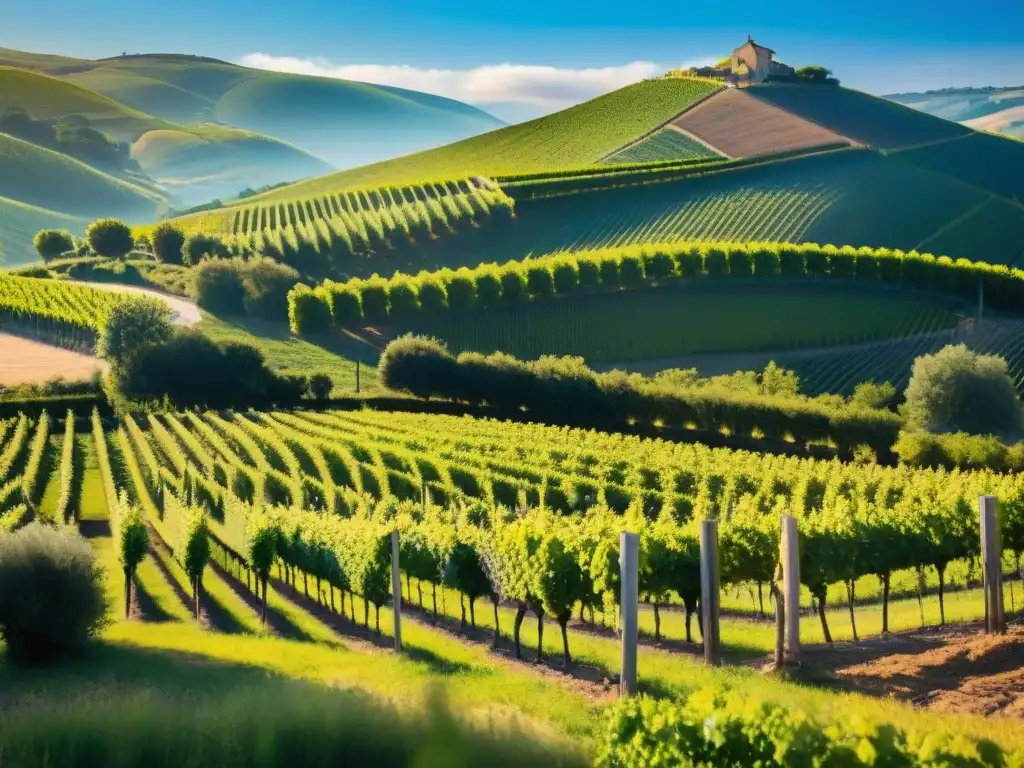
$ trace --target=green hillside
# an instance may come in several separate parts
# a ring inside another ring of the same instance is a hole
[[[546,171],[564,167],[590,165],[664,123],[698,99],[715,91],[719,85],[710,81],[675,78],[666,78],[641,82],[560,112],[435,149],[349,170],[268,193],[264,199],[292,199],[310,194],[341,191],[347,188],[377,186],[462,177],[477,174],[488,176]]]
[[[173,124],[128,107],[102,95],[57,78],[31,71],[7,67],[0,67],[0,98],[5,106],[21,107],[38,119],[54,119],[73,114],[80,114],[89,119],[94,127],[120,140],[133,141],[147,131],[178,127]]]
[[[0,197],[5,197],[31,205],[60,211],[73,216],[120,216],[130,220],[143,221],[156,215],[167,202],[156,193],[105,174],[73,158],[0,133]]]
[[[1012,137],[1024,138],[1024,86],[1002,88],[950,88],[922,93],[887,94],[886,98],[934,116],[962,123],[977,130],[989,131]]]
[[[87,89],[100,93],[129,107],[179,123],[189,123],[212,118],[213,102],[196,93],[168,83],[139,74],[112,68],[102,68],[64,76],[66,80]]]
[[[997,195],[1012,199],[1024,205],[1024,143],[989,134],[973,132],[960,140],[914,149],[899,153],[899,157],[915,164],[956,178]]]
[[[153,177],[186,204],[197,204],[214,198],[232,196],[245,189],[321,175],[332,170],[327,163],[295,147],[273,138],[223,126],[204,124],[178,130],[159,130],[146,133],[133,145],[132,156],[149,176]]]
[[[41,228],[62,228],[81,236],[87,225],[87,220],[32,206],[5,198],[0,197],[0,267],[12,267],[34,262],[39,260],[32,246],[32,238]]]

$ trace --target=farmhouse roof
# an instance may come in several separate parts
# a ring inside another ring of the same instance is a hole
[[[748,35],[747,43],[753,46],[758,53],[774,56],[776,51],[760,45],[755,42],[753,37]],[[738,50],[745,46],[741,46],[735,50]]]

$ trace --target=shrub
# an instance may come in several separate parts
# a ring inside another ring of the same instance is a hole
[[[619,261],[619,273],[621,285],[626,288],[631,288],[636,287],[642,284],[646,278],[643,260],[638,256],[630,254],[623,254]]]
[[[204,233],[197,233],[187,237],[182,246],[182,254],[181,263],[187,266],[197,265],[206,258],[222,258],[228,256],[228,250],[223,241],[215,235]]]
[[[307,286],[301,283],[296,285],[289,293],[287,298],[290,330],[293,334],[300,335],[325,333],[331,330],[332,322],[332,315],[324,293],[312,290]]]
[[[675,263],[671,256],[664,251],[659,250],[652,253],[647,253],[643,254],[642,258],[644,266],[644,272],[647,279],[659,281],[672,277],[675,273]]]
[[[484,308],[496,306],[502,298],[502,289],[500,271],[495,264],[478,266],[476,279],[477,299],[479,306]]]
[[[86,239],[92,251],[105,258],[123,258],[132,250],[134,243],[131,229],[123,222],[116,219],[108,218],[94,221],[86,231]]]
[[[392,317],[399,318],[408,317],[420,309],[420,301],[416,288],[411,279],[405,276],[397,275],[389,281],[387,288],[387,298]]]
[[[333,381],[329,375],[321,372],[312,374],[309,378],[308,385],[308,392],[311,398],[317,401],[323,401],[329,399],[333,386]]]
[[[454,311],[467,311],[473,309],[476,305],[477,298],[476,293],[476,284],[472,272],[464,267],[453,273],[449,272],[442,276],[447,291],[448,307]]]
[[[935,433],[962,432],[975,435],[994,434],[1009,438],[1021,435],[1022,413],[1013,382],[1007,371],[1006,361],[1002,357],[979,355],[961,344],[947,346],[934,355],[921,356],[915,360],[905,395],[904,411],[909,427]]]
[[[355,327],[361,324],[363,319],[361,298],[361,294],[351,285],[328,282],[316,289],[316,293],[321,293],[329,308],[333,323],[335,327]]]
[[[502,299],[507,302],[514,302],[519,301],[527,296],[527,288],[526,279],[521,265],[515,262],[511,262],[500,267],[500,279],[502,291]]]
[[[851,404],[872,408],[888,408],[892,406],[896,397],[895,387],[889,382],[877,383],[873,381],[869,381],[858,384],[849,400]]]
[[[281,321],[287,319],[288,297],[289,292],[300,279],[299,273],[292,267],[278,262],[266,256],[255,256],[249,259],[234,258],[229,262],[239,270],[243,291],[243,306],[246,314],[268,320]]]
[[[552,297],[555,291],[552,273],[550,268],[546,262],[527,260],[524,265],[526,280],[526,290],[531,299]]]
[[[71,528],[54,529],[37,524],[31,524],[14,534],[0,534],[0,632],[12,660],[34,663],[49,661],[78,649],[103,627],[106,603],[102,569],[96,562],[92,548]]]
[[[451,385],[456,369],[456,360],[441,341],[416,336],[406,335],[389,343],[382,354],[378,364],[378,376],[384,387],[426,398],[437,395],[443,395]]]
[[[693,278],[701,275],[702,265],[701,253],[698,247],[692,246],[677,248],[672,255],[675,262],[674,270],[677,275],[687,278]]]
[[[778,275],[781,270],[781,257],[778,251],[766,245],[753,247],[752,255],[753,261],[753,271],[756,276],[761,277]]]
[[[994,435],[971,435],[962,432],[952,434],[936,435],[919,431],[901,431],[893,450],[902,462],[911,466],[952,469],[984,469],[1000,472],[1021,470],[1020,462],[1022,455],[1019,450],[1012,450]]]
[[[731,277],[748,277],[752,275],[754,266],[752,254],[744,249],[739,248],[728,251],[728,271]]]
[[[574,257],[564,257],[556,260],[552,266],[552,272],[554,287],[557,294],[565,295],[573,293],[578,289],[580,281],[580,274]]]
[[[149,235],[144,232],[135,235],[133,249],[133,253],[138,253],[148,255],[152,254],[152,241]]]
[[[424,310],[430,312],[442,312],[448,308],[448,296],[445,284],[435,275],[423,272],[418,278],[420,303]]]
[[[245,294],[242,278],[237,266],[229,261],[218,259],[205,259],[194,269],[194,293],[197,305],[217,315],[242,315],[244,311],[244,302]]]
[[[806,269],[802,250],[798,246],[784,245],[779,248],[779,273],[786,276],[801,276],[805,274]]]
[[[622,284],[620,270],[620,260],[618,255],[614,253],[605,253],[600,258],[599,264],[600,282],[603,287],[608,290],[617,290]]]
[[[173,313],[163,301],[144,296],[129,295],[113,306],[101,329],[97,343],[96,354],[115,363],[120,362],[148,345],[164,343],[170,338],[173,332]]]
[[[827,254],[819,248],[813,247],[802,249],[805,258],[806,272],[809,275],[819,277],[827,275],[829,268],[829,263]]]
[[[875,281],[879,280],[879,267],[877,258],[872,254],[859,253],[856,258],[854,265],[854,275],[858,280]]]
[[[184,232],[178,227],[168,222],[164,222],[155,227],[151,236],[152,249],[155,256],[161,262],[171,264],[183,264],[183,251],[186,240]]]
[[[719,247],[711,247],[704,250],[703,257],[703,272],[708,275],[713,277],[724,276],[729,273],[728,255],[726,251]]]
[[[375,273],[371,278],[358,282],[358,288],[360,292],[363,317],[368,324],[383,324],[387,322],[389,313],[388,299],[385,280]]]
[[[59,258],[65,253],[74,250],[75,242],[73,236],[65,230],[45,229],[38,232],[33,240],[34,247],[44,262],[50,261]]]
[[[850,278],[854,276],[855,272],[855,257],[853,253],[845,249],[834,249],[828,253],[828,273],[831,277],[842,278]]]

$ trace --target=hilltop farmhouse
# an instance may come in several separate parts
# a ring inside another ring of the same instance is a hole
[[[794,68],[775,60],[775,51],[756,43],[752,36],[748,36],[747,42],[733,50],[730,58],[722,62],[716,67],[706,67],[693,70],[696,75],[721,78],[732,84],[740,86],[763,82],[770,77],[788,78],[794,76]]]

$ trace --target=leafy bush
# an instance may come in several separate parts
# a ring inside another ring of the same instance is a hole
[[[387,289],[387,298],[392,316],[398,318],[408,317],[420,309],[420,300],[416,288],[411,279],[405,276],[396,276],[396,279],[390,280]]]
[[[128,295],[111,309],[99,334],[96,351],[97,355],[117,363],[149,345],[163,343],[170,339],[173,331],[173,313],[163,301],[144,296]]]
[[[448,309],[448,295],[446,285],[437,274],[423,273],[418,278],[420,304],[424,311],[435,313]]]
[[[333,381],[329,375],[321,372],[312,374],[309,378],[308,387],[308,391],[311,398],[318,401],[323,401],[329,399],[333,386]]]
[[[426,398],[446,394],[448,381],[456,367],[456,359],[440,341],[410,335],[406,335],[389,343],[382,354],[378,364],[378,375],[381,382],[390,389],[405,391],[417,396]]]
[[[299,273],[292,267],[282,264],[264,256],[255,256],[249,259],[232,259],[231,263],[240,271],[243,291],[243,307],[247,315],[268,320],[280,321],[286,319],[289,292],[300,279]]]
[[[386,288],[386,281],[378,275],[374,275],[370,278],[359,282],[358,287],[360,291],[363,316],[367,324],[383,324],[387,322],[389,315],[388,295]]]
[[[245,294],[241,274],[236,264],[223,259],[205,259],[194,269],[194,293],[197,305],[217,315],[242,315],[244,311],[244,302]]]
[[[527,294],[532,298],[547,298],[553,296],[555,292],[553,277],[550,266],[541,260],[534,261],[528,260],[524,264]]]
[[[181,263],[187,266],[197,265],[206,258],[222,258],[228,256],[228,251],[223,241],[215,235],[204,233],[195,233],[186,238],[181,248]]]
[[[643,261],[639,256],[627,253],[622,255],[619,261],[619,276],[621,284],[624,288],[634,288],[640,286],[646,278]]]
[[[75,243],[73,236],[65,230],[45,229],[38,232],[33,239],[33,246],[44,262],[51,261],[74,249]]]
[[[1006,362],[1002,357],[979,355],[961,344],[947,346],[934,355],[925,355],[915,359],[905,397],[904,411],[909,427],[935,433],[964,432],[976,435],[992,434],[1013,439],[1021,434],[1022,413],[1013,382],[1007,370]]]
[[[517,262],[512,262],[501,267],[500,278],[503,300],[510,303],[522,300],[528,296],[526,278],[521,265]]]
[[[328,306],[335,327],[354,327],[360,324],[363,316],[362,310],[361,295],[354,287],[332,283],[327,283],[316,289],[316,293]]]
[[[554,286],[556,293],[564,295],[572,293],[578,289],[580,282],[580,277],[578,268],[575,260],[570,257],[557,259],[552,266],[552,271]]]
[[[977,768],[1000,768],[1019,764],[1022,754],[1006,755],[998,745],[987,741],[979,742],[954,732],[905,733],[895,726],[866,721],[855,715],[829,721],[768,701],[758,701],[742,691],[700,690],[683,702],[625,698],[609,709],[596,763],[605,768],[741,765],[767,768],[811,765],[834,766],[904,766],[908,768],[939,766],[973,766]]]
[[[12,659],[33,663],[49,661],[74,651],[103,627],[106,608],[102,569],[96,562],[92,549],[72,528],[57,529],[32,524],[13,534],[0,534],[0,634]]]
[[[183,251],[186,240],[184,232],[178,227],[168,222],[164,222],[155,227],[151,235],[151,242],[154,255],[160,262],[171,264],[183,264]]]
[[[859,383],[855,388],[850,400],[851,403],[870,408],[888,408],[892,406],[896,397],[895,387],[889,382],[878,383],[873,381]]]
[[[495,306],[499,303],[502,297],[502,288],[499,270],[496,265],[483,265],[477,269],[476,284],[478,305],[484,308]]]
[[[918,431],[902,431],[893,450],[902,462],[911,466],[952,469],[986,469],[999,472],[1011,471],[1018,472],[1024,470],[1024,442],[1009,446],[993,435],[971,435],[963,432],[939,435]]]
[[[108,218],[94,221],[86,231],[86,239],[92,251],[102,257],[123,259],[132,249],[134,244],[132,230],[125,223],[116,219]]]
[[[454,311],[467,311],[472,309],[477,305],[476,286],[472,271],[464,267],[453,273],[442,274],[445,283],[449,308]]]
[[[306,285],[301,283],[294,286],[288,295],[289,327],[292,333],[297,335],[312,334],[321,334],[330,331],[332,324],[332,318],[330,308],[324,300],[322,295],[312,290]]]

